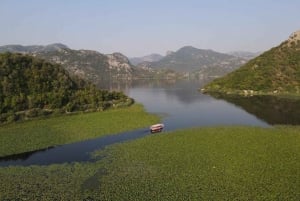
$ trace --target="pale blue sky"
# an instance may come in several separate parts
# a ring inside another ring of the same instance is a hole
[[[292,32],[300,29],[300,0],[294,0],[164,0],[0,0],[0,45],[14,44],[31,45],[43,45],[60,42],[65,44],[74,49],[90,49],[105,53],[120,52],[128,56],[141,56],[152,53],[164,54],[168,50],[176,50],[186,45],[190,45],[202,49],[211,49],[222,52],[239,50],[250,51],[263,51],[277,45],[288,37]]]

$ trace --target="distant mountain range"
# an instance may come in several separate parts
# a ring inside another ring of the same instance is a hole
[[[300,94],[300,30],[292,34],[289,38],[278,46],[273,48],[257,57],[251,60],[240,68],[224,77],[215,80],[206,86],[205,86],[203,90],[209,92],[213,92],[236,93],[248,95],[257,94]]]
[[[202,77],[213,76],[220,76],[232,71],[240,66],[245,63],[246,63],[247,59],[242,58],[234,56],[213,51],[213,50],[198,49],[191,46],[186,46],[181,48],[175,52],[169,51],[166,56],[157,61],[151,62],[144,62],[137,65],[141,67],[146,67],[154,69],[169,69],[173,70],[177,72],[186,73],[191,73],[198,76]]]
[[[50,62],[60,64],[70,73],[85,79],[94,83],[102,82],[106,80],[115,79],[124,79],[131,80],[135,78],[148,77],[154,76],[152,70],[147,68],[138,68],[132,65],[126,56],[125,56],[120,53],[106,54],[108,55],[102,54],[96,51],[86,50],[74,50],[69,48],[65,45],[57,43],[45,46],[30,46],[12,45],[8,45],[0,47],[0,52],[8,52],[28,54],[37,57],[42,58]]]
[[[54,63],[60,64],[70,73],[78,76],[94,83],[99,83],[108,80],[115,79],[130,80],[144,78],[180,79],[188,76],[189,78],[218,77],[222,76],[234,70],[248,61],[249,54],[243,53],[244,57],[239,57],[227,54],[216,52],[212,50],[198,49],[191,46],[186,46],[174,52],[170,51],[164,56],[157,54],[153,54],[138,58],[139,57],[129,59],[120,53],[107,54],[103,54],[96,51],[88,50],[74,50],[63,44],[56,43],[44,46],[38,45],[31,46],[13,45],[0,46],[0,52],[11,52],[27,54],[41,58]]]
[[[159,54],[149,54],[151,55],[147,55],[142,57],[137,57],[129,58],[130,62],[134,65],[137,65],[144,62],[155,62],[160,60],[165,56],[163,56]]]
[[[28,53],[45,52],[50,52],[59,50],[64,49],[69,49],[66,45],[59,43],[54,43],[56,44],[45,45],[47,46],[35,45],[30,46],[14,45],[10,45],[0,46],[0,53],[5,52],[22,53]]]

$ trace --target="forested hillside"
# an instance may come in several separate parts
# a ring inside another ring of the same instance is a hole
[[[270,50],[251,60],[246,64],[237,70],[222,78],[216,79],[205,87],[203,91],[212,92],[239,93],[249,94],[265,94],[263,93],[272,94],[300,94],[300,31],[299,31],[292,34],[289,39],[285,41],[280,45],[271,49]]]
[[[69,113],[79,111],[98,111],[106,109],[110,107],[114,107],[132,104],[132,100],[120,92],[109,92],[105,90],[99,90],[93,85],[77,77],[72,77],[59,65],[50,63],[33,57],[20,54],[6,53],[0,55],[0,123],[32,118],[37,116],[61,113]]]

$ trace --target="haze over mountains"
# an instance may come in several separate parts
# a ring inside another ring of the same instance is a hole
[[[69,48],[65,45],[60,43],[56,43],[54,44],[50,44],[45,46],[39,45],[24,46],[20,45],[10,45],[0,46],[0,53],[3,52],[23,53],[31,53],[44,52],[48,52],[55,51],[63,49],[67,49]]]
[[[167,55],[158,61],[150,62],[144,62],[139,64],[138,66],[143,67],[148,67],[154,69],[169,69],[173,70],[177,72],[186,73],[191,73],[198,77],[221,76],[227,73],[232,71],[240,66],[245,63],[249,59],[242,58],[227,54],[216,52],[212,50],[200,49],[190,46],[186,46],[181,48],[175,52],[169,51]]]
[[[0,52],[14,52],[32,55],[54,63],[60,64],[70,73],[78,76],[94,83],[112,79],[121,79],[130,80],[144,78],[155,78],[176,79],[188,76],[197,78],[206,77],[217,77],[222,76],[234,70],[246,62],[249,58],[250,53],[246,54],[240,53],[240,57],[222,53],[216,52],[212,50],[200,49],[190,46],[186,46],[174,52],[170,51],[164,56],[157,54],[153,54],[138,58],[139,57],[129,59],[121,53],[104,54],[91,50],[74,50],[63,44],[56,43],[44,46],[38,45],[27,46],[17,45],[8,45],[0,47]]]
[[[227,54],[238,57],[243,58],[249,60],[254,58],[260,55],[263,52],[256,52],[240,51],[234,51],[232,52],[228,52]]]
[[[148,55],[141,57],[137,57],[129,58],[130,62],[134,65],[137,65],[144,62],[155,62],[160,60],[165,56],[161,56],[163,55],[153,53],[153,54]]]

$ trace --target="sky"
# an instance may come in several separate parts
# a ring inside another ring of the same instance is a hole
[[[193,46],[200,49],[210,49],[220,52],[242,51],[261,52],[278,45],[289,37],[291,33],[300,29],[300,0],[294,0],[0,0],[0,46],[10,44],[33,45],[45,45],[55,43],[62,43],[73,49],[86,49],[95,50],[106,54],[116,52],[120,52],[129,57],[143,56],[153,53],[165,54],[168,50],[175,51],[184,46]]]

